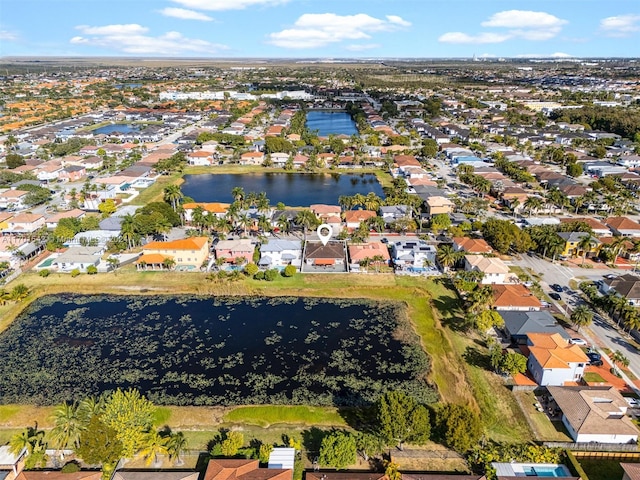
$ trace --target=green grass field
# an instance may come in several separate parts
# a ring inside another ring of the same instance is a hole
[[[293,406],[249,406],[235,408],[223,416],[224,423],[247,425],[253,425],[265,428],[275,425],[283,424],[305,426],[315,426],[346,427],[347,425],[345,421],[336,408],[328,407]]]

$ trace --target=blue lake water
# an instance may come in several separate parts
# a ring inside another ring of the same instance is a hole
[[[311,110],[307,114],[306,126],[310,131],[318,130],[318,136],[324,136],[345,134],[350,136],[359,134],[356,125],[352,118],[348,113],[344,112],[316,111]]]
[[[112,125],[107,125],[94,130],[93,131],[94,134],[110,134],[115,132],[126,133],[130,133],[139,131],[140,127],[136,125],[122,124],[110,124]]]
[[[379,196],[384,197],[382,188],[374,174],[313,174],[291,173],[258,173],[254,174],[215,174],[185,175],[184,182],[181,187],[183,194],[190,197],[199,202],[224,202],[229,203],[233,201],[231,192],[234,187],[241,187],[246,192],[265,192],[272,205],[281,202],[288,206],[308,206],[312,204],[337,204],[339,196],[346,195],[365,194],[372,192]]]

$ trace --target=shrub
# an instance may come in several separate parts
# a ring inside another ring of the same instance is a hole
[[[44,269],[39,272],[39,276],[43,277],[44,278],[49,276],[50,272],[48,269]]]
[[[244,271],[248,276],[253,277],[259,271],[259,267],[254,263],[249,263],[245,266]]]
[[[62,473],[72,473],[79,472],[81,469],[79,463],[76,461],[70,461],[63,466],[61,470]]]
[[[265,276],[265,272],[261,271],[259,271],[254,275],[254,279],[257,280],[264,280]]]
[[[70,273],[72,277],[77,277],[81,273],[79,269],[75,268],[77,269],[72,270]]]
[[[274,269],[271,269],[266,271],[264,277],[266,281],[273,281],[277,278],[279,274],[278,270]]]
[[[297,270],[295,266],[291,265],[287,265],[281,274],[285,277],[290,277],[294,276]]]
[[[94,275],[98,273],[97,267],[94,265],[89,265],[86,270],[87,274],[92,275]]]

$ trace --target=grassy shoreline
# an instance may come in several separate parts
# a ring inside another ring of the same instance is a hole
[[[361,298],[405,303],[411,323],[432,363],[427,381],[435,384],[442,401],[469,405],[480,412],[488,435],[497,439],[513,438],[532,439],[532,434],[521,414],[512,419],[504,419],[504,412],[514,413],[518,411],[515,398],[487,372],[476,366],[468,365],[464,355],[469,347],[478,343],[467,334],[459,333],[448,326],[452,319],[461,313],[456,294],[441,281],[414,277],[399,277],[392,274],[362,275],[297,275],[291,278],[278,277],[273,283],[246,279],[231,283],[207,280],[202,273],[160,272],[141,272],[126,269],[117,273],[93,275],[81,275],[75,278],[62,274],[52,274],[45,278],[30,272],[20,277],[18,282],[28,285],[33,293],[22,303],[0,307],[0,329],[4,329],[35,299],[45,295],[68,293],[89,294],[138,295],[179,294],[241,296],[297,296],[341,298]],[[295,429],[306,426],[306,416],[320,420],[319,425],[341,427],[336,413],[329,408],[306,407],[294,414],[281,406],[264,406],[267,410],[258,415],[248,410],[225,417],[229,410],[200,407],[172,407],[160,407],[168,410],[167,421],[172,427],[181,426],[198,437],[223,426],[232,425],[261,431],[285,424]],[[8,430],[23,427],[32,421],[25,423],[22,409],[32,409],[32,419],[39,419],[39,425],[47,427],[47,408],[22,405],[11,416],[0,409],[0,441]],[[310,414],[305,408],[314,408],[316,413]],[[190,423],[187,419],[194,417],[195,422]]]

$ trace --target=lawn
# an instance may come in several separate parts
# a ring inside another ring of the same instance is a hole
[[[347,424],[336,408],[330,407],[288,406],[249,406],[234,408],[223,416],[224,423],[247,425],[253,425],[266,428],[272,425],[285,424],[308,426],[324,426],[345,428]]]
[[[488,435],[495,440],[531,440],[533,436],[515,399],[500,377],[488,371],[482,360],[488,351],[479,339],[457,330],[457,320],[462,314],[456,294],[442,281],[415,277],[398,277],[391,274],[365,275],[297,275],[291,278],[280,277],[273,282],[269,282],[244,279],[234,283],[207,280],[205,274],[170,272],[138,272],[130,267],[116,273],[79,276],[75,278],[60,273],[44,278],[30,272],[20,277],[19,282],[27,285],[38,295],[62,293],[151,294],[252,295],[280,296],[284,295],[347,298],[367,298],[405,302],[408,307],[408,315],[433,363],[428,380],[436,385],[442,401],[471,405],[480,412]],[[214,410],[204,409],[197,414],[198,425],[187,425],[191,407],[171,407],[170,416],[163,412],[157,420],[164,420],[175,429],[194,430],[199,440],[202,436],[199,431],[213,431],[226,421]],[[4,307],[11,315],[4,323],[5,327],[27,304],[12,304]],[[271,411],[268,417],[257,419],[264,424],[276,424],[284,413]],[[249,414],[248,410],[230,415],[232,420]],[[326,419],[331,417],[326,411],[321,415]],[[292,422],[292,416],[287,416],[285,421]],[[32,422],[26,421],[17,425],[27,425]]]
[[[540,441],[573,442],[561,421],[555,422],[550,421],[547,415],[543,412],[539,412],[534,406],[537,400],[533,392],[521,391],[523,392],[514,392],[514,395],[519,402],[523,411],[528,418],[536,436],[536,440]]]
[[[598,458],[586,459],[588,458],[578,458],[579,462],[588,476],[590,480],[621,480],[624,473],[619,460]]]

